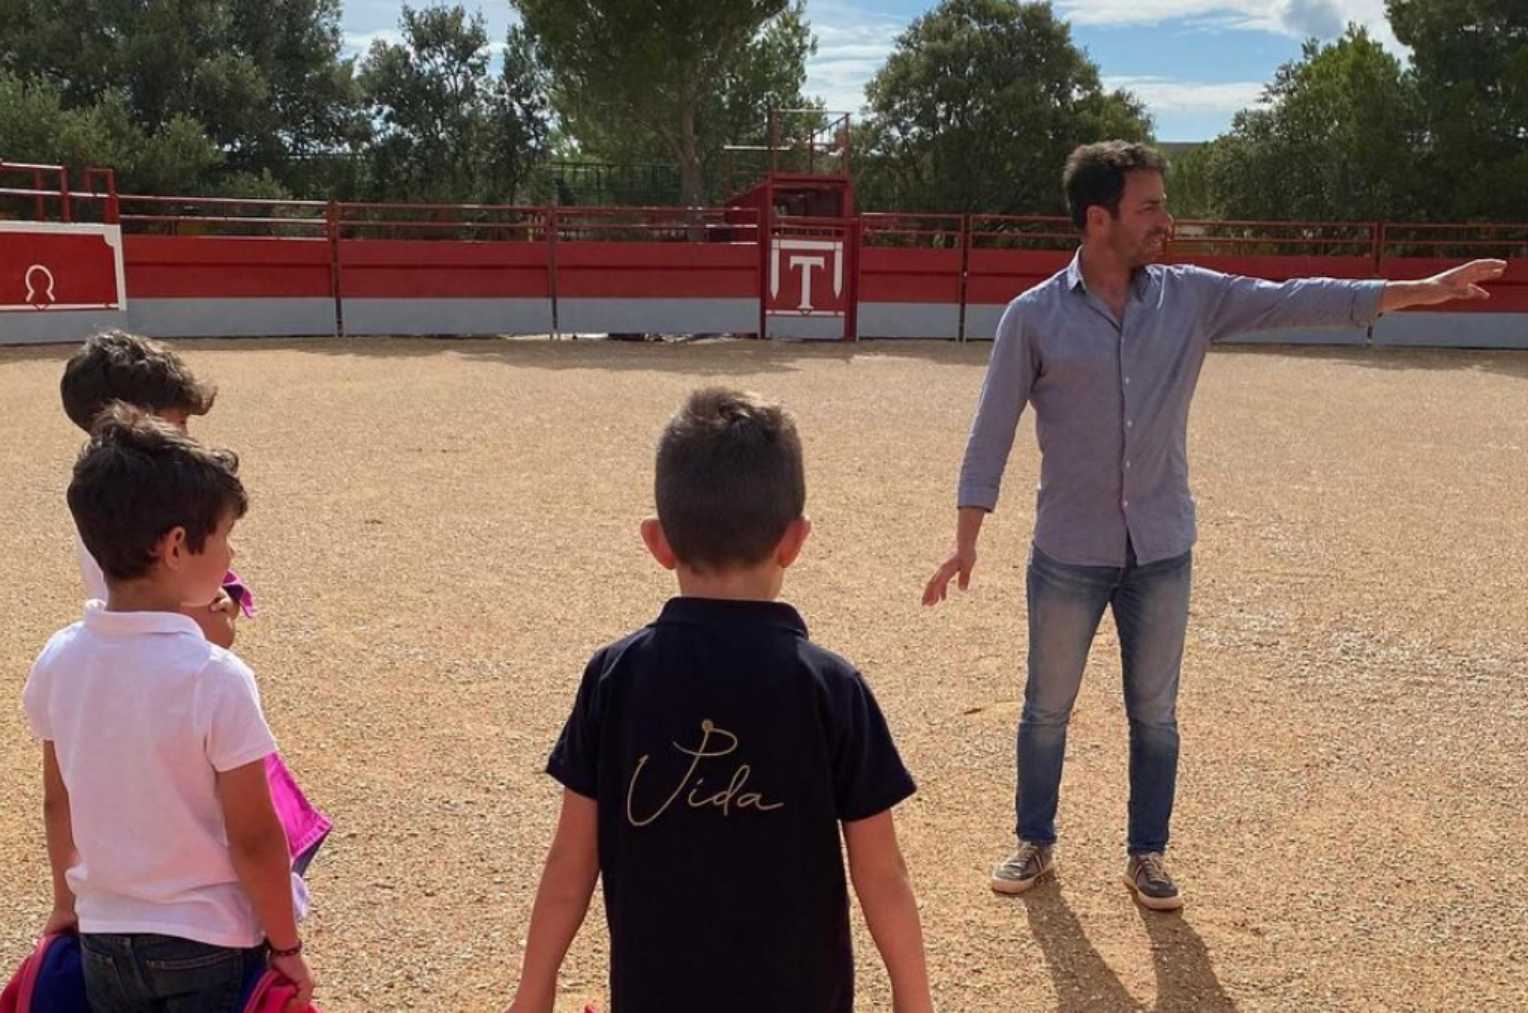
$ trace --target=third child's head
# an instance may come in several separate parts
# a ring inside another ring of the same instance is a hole
[[[777,596],[784,570],[795,560],[811,528],[804,515],[805,487],[801,442],[791,415],[781,406],[737,390],[714,387],[695,391],[671,418],[660,437],[656,465],[655,494],[658,516],[643,523],[643,538],[659,563],[677,571],[685,594],[769,598]]]
[[[212,407],[216,393],[215,387],[197,379],[181,358],[166,346],[147,338],[113,330],[94,334],[68,361],[59,387],[67,416],[84,431],[91,432],[95,418],[113,401],[119,401],[145,409],[184,429],[189,416],[206,414]]]
[[[76,462],[66,498],[82,540],[102,569],[113,598],[130,598],[138,608],[173,609],[187,603],[208,603],[215,597],[234,554],[228,539],[233,525],[247,510],[247,495],[237,474],[238,460],[232,452],[206,448],[176,426],[137,407],[115,401],[99,414],[92,436]]]

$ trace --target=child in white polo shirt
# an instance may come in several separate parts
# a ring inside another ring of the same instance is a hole
[[[253,674],[234,654],[209,642],[181,607],[213,598],[233,556],[228,535],[248,505],[233,453],[205,448],[168,422],[119,403],[108,410],[76,463],[67,498],[83,542],[106,576],[108,600],[89,602],[84,619],[54,634],[34,664],[22,697],[29,724],[43,743],[45,821],[55,903],[44,932],[79,929],[91,1013],[233,1011],[248,970],[265,960],[296,984],[301,1006],[310,999],[314,982],[302,955],[293,908],[286,836],[273,808],[263,761],[276,748],[262,713]]]
[[[88,436],[99,413],[114,400],[147,410],[185,431],[190,417],[207,415],[216,400],[217,387],[197,377],[177,353],[165,345],[141,336],[111,329],[90,336],[68,361],[59,385],[64,412]],[[233,646],[241,602],[234,601],[224,586],[244,587],[230,571],[211,601],[190,603],[181,610],[196,621],[210,641],[227,649]],[[87,599],[105,599],[107,591],[103,569],[79,537],[75,538],[80,571]]]

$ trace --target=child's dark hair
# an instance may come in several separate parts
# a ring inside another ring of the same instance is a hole
[[[90,433],[95,419],[111,401],[122,401],[156,413],[173,409],[192,415],[205,415],[213,406],[217,388],[198,380],[177,354],[159,342],[115,329],[92,335],[67,363],[60,385],[64,410],[73,423]]]
[[[695,391],[667,423],[658,445],[655,487],[658,516],[666,538],[679,561],[700,570],[755,564],[766,559],[794,520],[801,518],[806,500],[802,448],[793,418],[783,407],[739,391],[714,387]]]
[[[82,540],[107,577],[122,581],[145,575],[154,563],[154,550],[164,535],[179,525],[185,529],[187,546],[193,554],[203,551],[207,537],[229,516],[243,517],[249,501],[238,475],[238,457],[231,451],[207,448],[171,424],[136,406],[113,401],[100,413],[91,438],[77,459],[66,497]]]
[[[1087,209],[1092,206],[1103,206],[1113,218],[1118,218],[1120,202],[1124,191],[1127,174],[1138,170],[1166,174],[1168,163],[1161,154],[1147,145],[1116,140],[1080,146],[1071,153],[1064,168],[1063,187],[1073,223],[1079,229],[1085,228]]]

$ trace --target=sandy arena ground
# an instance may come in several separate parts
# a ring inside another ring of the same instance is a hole
[[[511,992],[558,790],[540,771],[590,650],[652,617],[672,585],[641,549],[635,525],[649,511],[653,436],[689,387],[735,383],[784,399],[798,414],[807,445],[812,542],[786,585],[819,640],[858,661],[877,691],[920,791],[897,815],[921,903],[936,1001],[940,1010],[1528,1010],[1528,353],[1221,350],[1208,359],[1190,433],[1201,533],[1180,711],[1183,757],[1172,860],[1190,901],[1182,917],[1138,912],[1121,884],[1127,748],[1113,622],[1105,619],[1073,721],[1063,795],[1059,881],[1016,900],[992,895],[986,870],[1011,844],[1014,734],[1025,640],[1022,583],[1037,458],[1027,414],[971,591],[934,611],[919,608],[919,592],[953,535],[953,480],[989,346],[924,343],[823,347],[749,343],[673,345],[512,341],[188,341],[186,357],[223,388],[215,411],[192,431],[240,451],[254,503],[236,538],[264,614],[239,633],[287,759],[338,826],[311,873],[318,911],[305,933],[330,1013],[497,1010]],[[63,492],[79,437],[59,411],[56,385],[68,348],[0,349],[0,397],[12,413],[0,446],[0,699],[0,951],[6,968],[21,956],[48,909],[37,756],[16,703],[30,662],[51,631],[77,618],[80,592]],[[559,1011],[605,1003],[605,926],[597,902],[565,965]],[[885,973],[856,911],[861,1010],[890,1009]]]

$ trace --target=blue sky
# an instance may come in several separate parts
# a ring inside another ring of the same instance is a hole
[[[1227,129],[1236,110],[1253,103],[1279,64],[1298,56],[1302,38],[1333,38],[1351,21],[1365,25],[1397,55],[1407,55],[1391,34],[1384,15],[1384,0],[1052,0],[1056,11],[1072,23],[1073,37],[1099,64],[1106,86],[1128,88],[1144,99],[1156,119],[1158,139],[1169,141],[1206,140]],[[807,92],[822,96],[832,109],[857,112],[863,103],[863,88],[911,20],[935,5],[931,0],[807,0],[807,14],[819,39],[819,51],[809,65]],[[363,50],[374,37],[396,40],[399,0],[345,0],[343,25],[349,50]],[[507,0],[486,0],[479,5],[497,46],[512,18]],[[471,11],[476,0],[462,0]]]

